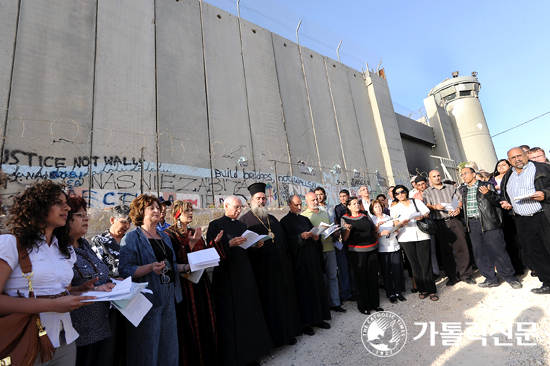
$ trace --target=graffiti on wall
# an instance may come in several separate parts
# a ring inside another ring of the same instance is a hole
[[[247,187],[254,182],[263,180],[267,185],[268,204],[283,207],[289,195],[297,194],[301,197],[321,184],[327,192],[327,202],[334,205],[339,203],[339,191],[344,188],[350,189],[345,174],[322,173],[324,184],[288,174],[278,174],[255,171],[239,166],[221,169],[207,169],[175,164],[160,164],[144,161],[137,157],[113,155],[107,156],[80,156],[70,157],[40,155],[34,152],[21,150],[5,150],[2,159],[2,170],[8,174],[8,186],[2,195],[4,199],[9,199],[30,184],[46,179],[50,179],[65,184],[71,192],[81,195],[89,200],[91,207],[103,208],[121,204],[128,204],[142,192],[154,194],[159,191],[167,200],[184,199],[192,203],[194,207],[223,207],[223,200],[230,195],[236,195],[242,198],[244,204],[249,196]],[[365,184],[366,180],[361,177],[355,177],[350,180],[354,193],[359,186]]]

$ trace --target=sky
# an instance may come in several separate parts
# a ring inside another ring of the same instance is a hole
[[[303,18],[305,23],[300,27],[301,40],[307,41],[307,29],[319,36],[326,32],[326,43],[338,47],[338,37],[343,41],[341,52],[345,49],[344,44],[350,42],[368,53],[369,68],[376,69],[381,58],[394,103],[412,111],[423,107],[423,100],[432,88],[447,78],[451,78],[452,71],[459,71],[461,76],[468,76],[475,70],[481,86],[479,98],[492,136],[550,111],[550,71],[543,65],[550,65],[550,27],[548,23],[550,1],[469,1],[451,2],[428,0],[410,1],[292,0],[241,0],[241,16],[254,22],[262,18],[259,14],[246,10],[247,6],[264,11],[273,19],[290,25]],[[508,149],[523,144],[542,147],[550,157],[550,113],[531,122],[493,138],[498,158],[505,158]],[[273,31],[296,41],[291,31],[274,22]],[[327,55],[328,47],[320,46],[326,50],[315,50],[336,59],[336,52]],[[359,68],[359,62],[350,66]]]

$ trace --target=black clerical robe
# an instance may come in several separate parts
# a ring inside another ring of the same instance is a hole
[[[310,231],[313,227],[312,223],[307,217],[289,212],[281,221],[281,225],[285,234],[288,243],[294,270],[296,288],[301,320],[304,326],[314,324],[318,324],[324,321],[331,319],[330,310],[325,286],[323,270],[323,260],[322,245],[320,241],[314,241],[312,238],[305,240],[301,237],[301,233]]]
[[[218,252],[220,256],[220,264],[214,270],[212,284],[216,307],[218,327],[218,350],[222,365],[245,365],[267,354],[274,346],[269,330],[265,321],[253,271],[246,250],[239,247],[230,247],[229,242],[232,238],[240,236],[247,228],[243,223],[224,216],[209,223],[207,234],[207,240]],[[219,244],[214,244],[214,239],[222,229],[224,232]]]
[[[274,240],[266,240],[261,248],[251,248],[247,250],[253,268],[264,313],[270,332],[276,347],[287,345],[292,338],[302,334],[301,326],[292,270],[285,237],[278,220],[273,215],[268,215],[269,223],[264,219],[265,227],[251,210],[239,218],[252,232],[267,235],[269,226],[274,234]]]

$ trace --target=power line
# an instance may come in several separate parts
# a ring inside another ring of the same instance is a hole
[[[548,114],[550,114],[550,111],[549,111],[545,113],[520,124],[506,130],[496,134],[490,137],[492,137],[493,138],[499,135],[509,131],[516,128],[533,121]]]

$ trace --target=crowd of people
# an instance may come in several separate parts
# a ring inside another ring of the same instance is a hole
[[[86,200],[79,196],[67,196],[62,185],[46,180],[29,187],[15,198],[8,215],[9,234],[0,235],[0,316],[18,312],[39,314],[55,352],[48,365],[252,365],[276,347],[296,344],[298,335],[315,336],[316,328],[330,329],[331,312],[346,313],[345,302],[354,303],[361,314],[383,311],[380,302],[381,287],[391,303],[406,302],[405,270],[412,278],[411,293],[417,293],[420,299],[439,300],[436,282],[438,277],[447,277],[446,286],[452,286],[460,281],[488,289],[499,286],[501,277],[513,289],[523,288],[519,278],[527,266],[543,285],[530,291],[536,294],[550,294],[550,166],[542,149],[518,147],[510,150],[507,158],[497,162],[494,173],[486,175],[467,165],[461,172],[462,183],[442,181],[441,173],[435,170],[411,180],[412,190],[400,184],[371,200],[368,186],[359,186],[357,198],[344,189],[339,192],[340,203],[335,208],[328,203],[324,187],[317,187],[305,195],[305,208],[301,196],[291,195],[287,201],[289,212],[280,221],[268,212],[264,182],[250,185],[250,209],[242,215],[243,203],[237,195],[224,199],[224,215],[210,222],[205,237],[200,227],[193,228],[193,205],[181,200],[171,202],[145,193],[134,199],[129,206],[119,205],[111,210],[110,225],[104,232],[86,241],[89,219]],[[81,295],[93,291],[111,291],[115,285],[113,281],[128,278],[146,284],[151,293],[144,294],[153,306],[136,328],[106,302],[87,302],[95,297]],[[191,272],[187,254],[213,247],[221,258],[211,277],[205,273],[195,284],[184,275]],[[36,298],[28,298],[29,288],[18,259],[18,248],[26,249],[33,265],[32,283]],[[241,248],[246,230],[265,235],[264,239],[248,249]],[[339,225],[339,229],[327,235],[314,231],[323,223]],[[484,280],[478,283],[473,277],[476,267]],[[171,225],[166,219],[168,211],[171,215]]]

